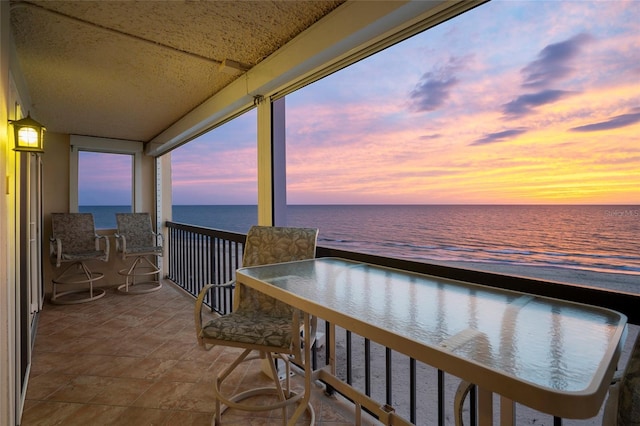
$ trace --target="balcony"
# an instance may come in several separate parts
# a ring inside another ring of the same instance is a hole
[[[205,283],[227,281],[233,277],[243,250],[244,235],[168,222],[168,278],[159,292],[131,297],[110,290],[105,298],[89,304],[59,306],[47,304],[39,319],[22,425],[75,424],[210,424],[214,406],[212,385],[216,371],[232,359],[228,348],[206,351],[196,345],[193,321],[194,296]],[[340,328],[335,338],[340,342],[337,367],[340,378],[378,401],[394,406],[399,414],[414,424],[453,424],[453,394],[459,382],[457,378],[408,358]],[[580,301],[590,300],[625,313],[632,325],[620,366],[625,364],[628,353],[638,331],[637,296],[598,292],[597,298],[590,289],[562,288],[538,281],[501,277],[500,283],[506,287]],[[435,266],[319,247],[317,256],[337,256],[404,269],[495,285],[496,275]],[[319,385],[312,399],[319,425],[355,424],[354,406],[339,395],[327,396]],[[584,421],[561,420],[517,405],[518,424],[601,425],[601,415]],[[228,411],[224,417],[231,424],[280,424],[279,411],[252,417],[236,411]],[[224,313],[230,309],[233,295],[229,292],[211,293],[206,302],[213,312]],[[251,364],[237,381],[238,389],[248,388],[265,379],[258,364]],[[475,407],[465,406],[465,417],[472,425],[475,421]],[[321,348],[316,351],[316,363],[324,362],[324,352]],[[377,424],[365,414],[363,424]]]
[[[145,295],[133,296],[119,294],[114,288],[108,291],[106,297],[92,303],[64,306],[47,304],[40,317],[33,355],[33,361],[22,421],[22,426],[63,424],[68,426],[105,424],[120,425],[162,424],[169,425],[210,425],[214,409],[213,386],[215,372],[233,359],[230,348],[205,350],[197,345],[193,320],[193,298],[167,280],[158,292]],[[353,424],[353,412],[336,397],[327,397],[319,387],[313,398],[318,424],[345,425]],[[230,424],[281,424],[280,411],[259,414],[252,418],[239,411],[228,410],[224,418]],[[261,372],[259,363],[253,363],[235,383],[240,390],[269,380]]]

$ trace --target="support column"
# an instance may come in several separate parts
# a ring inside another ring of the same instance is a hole
[[[277,100],[272,103],[272,147],[273,156],[272,160],[273,170],[273,217],[275,226],[287,226],[287,218],[286,209],[287,205],[286,170],[286,146],[285,99],[284,97]]]
[[[169,262],[163,259],[168,259],[168,247],[166,244],[169,240],[169,234],[168,229],[164,224],[168,221],[172,221],[172,185],[171,162],[171,153],[167,153],[155,159],[156,206],[156,232],[162,233],[165,244],[165,257],[158,258],[158,265],[162,270],[162,277],[168,276],[169,270]]]
[[[258,208],[258,224],[266,226],[276,225],[281,226],[286,225],[286,169],[285,146],[285,106],[284,99],[279,99],[273,103],[266,99],[261,99],[257,105],[257,115],[258,127],[257,131],[258,147],[257,152]]]

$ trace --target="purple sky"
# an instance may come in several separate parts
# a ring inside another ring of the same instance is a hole
[[[640,1],[494,1],[484,5],[287,96],[287,195],[289,204],[367,203],[593,203],[640,204]],[[255,204],[257,199],[256,166],[256,112],[252,111],[172,152],[173,204]]]

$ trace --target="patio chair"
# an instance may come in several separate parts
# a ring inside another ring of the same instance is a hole
[[[243,286],[236,286],[234,292],[234,312],[211,320],[203,325],[202,308],[205,295],[213,286],[234,288],[235,281],[220,285],[212,284],[207,285],[200,291],[195,308],[195,324],[199,344],[208,350],[215,346],[227,346],[245,349],[234,362],[218,374],[214,388],[216,403],[215,424],[221,424],[221,416],[225,409],[230,407],[241,410],[252,411],[268,411],[282,408],[285,422],[287,417],[287,407],[295,404],[303,395],[292,392],[290,387],[291,361],[299,366],[303,364],[301,345],[301,313],[287,305],[259,292]],[[318,229],[253,226],[248,232],[245,245],[242,266],[246,267],[314,258]],[[224,395],[221,390],[224,381],[241,363],[258,358],[268,359],[269,377],[274,381],[274,386],[254,389],[231,396]],[[254,405],[238,402],[247,398],[263,394],[276,395],[278,401],[269,405]],[[283,360],[286,368],[284,391],[275,364],[274,355]],[[313,424],[315,416],[312,406],[308,404],[307,408]],[[316,319],[312,319],[312,332],[309,337],[314,338]]]
[[[109,239],[105,236],[99,236],[95,231],[93,214],[89,213],[52,213],[52,235],[50,239],[50,258],[57,268],[67,265],[57,277],[52,280],[52,293],[51,302],[58,304],[74,304],[92,301],[105,296],[105,290],[101,288],[94,288],[94,283],[104,277],[104,273],[91,271],[87,265],[88,261],[94,260],[107,262],[109,255]],[[67,286],[68,290],[58,291],[60,285]]]
[[[155,233],[152,227],[150,213],[116,213],[117,231],[115,235],[116,247],[116,252],[120,254],[123,260],[133,257],[133,261],[129,267],[119,270],[119,274],[125,277],[125,283],[118,286],[118,290],[127,294],[143,294],[159,290],[162,286],[160,279],[160,268],[150,259],[156,259],[163,256],[163,236],[159,233]]]
[[[603,426],[636,426],[640,425],[640,333],[636,340],[626,367],[623,373],[619,371],[614,375],[614,379],[609,391],[609,396],[606,402],[603,417]]]

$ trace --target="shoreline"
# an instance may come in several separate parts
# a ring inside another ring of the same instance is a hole
[[[440,261],[424,260],[425,263],[487,272],[556,282],[565,284],[585,286],[634,294],[640,294],[640,275],[617,273],[612,273],[575,269],[550,266],[519,265],[499,263],[490,263],[470,261]]]

